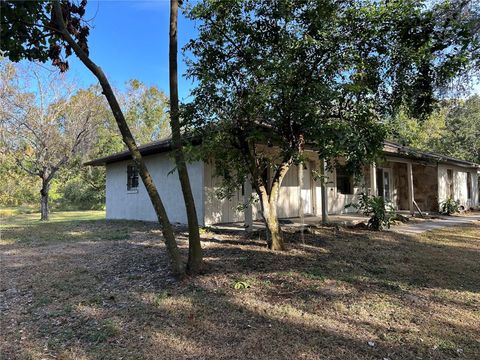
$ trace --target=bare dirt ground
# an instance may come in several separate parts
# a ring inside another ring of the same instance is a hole
[[[8,220],[2,225],[1,255],[0,358],[5,359],[450,359],[477,359],[480,353],[480,225],[455,227],[413,236],[389,232],[377,233],[363,230],[324,228],[306,236],[303,245],[296,234],[288,234],[288,252],[276,253],[268,251],[257,235],[252,239],[235,234],[203,233],[203,243],[206,266],[205,274],[178,282],[170,276],[161,234],[156,225],[139,222],[64,219],[50,224]],[[184,234],[178,233],[185,256],[187,247]]]

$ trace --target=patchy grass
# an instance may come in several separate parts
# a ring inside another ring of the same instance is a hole
[[[41,224],[48,225],[67,222],[75,222],[91,220],[100,220],[105,219],[105,211],[99,211],[95,210],[87,211],[66,211],[50,212],[50,221],[42,223],[40,220],[40,213],[37,211],[19,211],[12,208],[2,209],[0,215],[1,220],[0,224],[0,228],[23,227],[32,226]]]
[[[104,221],[105,215],[105,211],[63,211],[61,212],[51,212],[49,222],[43,222],[39,220],[39,213],[22,213],[18,215],[12,215],[1,218],[0,227],[0,245],[19,243],[29,243],[33,245],[43,245],[56,242],[93,241],[110,240],[124,240],[128,238],[130,233],[134,227],[138,228],[138,225],[127,221],[112,221],[108,222]],[[153,226],[146,224],[145,226]]]
[[[231,234],[213,234],[207,231],[202,234],[206,268],[204,275],[178,282],[170,276],[160,232],[154,223],[98,220],[102,215],[89,213],[61,214],[51,223],[40,223],[33,217],[10,218],[2,224],[2,239],[8,239],[1,247],[1,320],[0,357],[8,359],[40,359],[44,358],[81,359],[370,359],[474,359],[480,352],[480,238],[480,225],[439,230],[414,237],[387,232],[379,233],[359,230],[326,228],[306,237],[306,246],[293,234],[287,235],[289,251],[277,254],[266,250],[262,241]],[[184,256],[188,247],[183,233],[178,233],[179,241]]]
[[[8,207],[0,206],[0,218],[8,217],[16,215],[32,213],[38,212],[38,206],[26,205],[21,205],[23,206],[12,207]]]

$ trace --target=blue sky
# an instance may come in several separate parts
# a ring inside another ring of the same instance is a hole
[[[90,19],[91,30],[89,38],[90,57],[105,71],[113,86],[121,88],[128,79],[138,79],[149,85],[156,85],[168,94],[168,46],[169,14],[169,0],[136,1],[132,0],[103,0],[99,1],[89,0],[87,7],[86,19]],[[70,65],[69,75],[80,82],[84,86],[96,83],[96,79],[73,54],[68,60]],[[179,22],[179,50],[191,38],[196,34],[193,22],[186,19],[180,13]],[[186,100],[193,82],[184,78],[179,78],[179,93],[182,100]],[[183,74],[187,68],[179,51],[179,74]]]
[[[89,22],[92,27],[89,38],[90,56],[104,70],[113,85],[118,88],[122,88],[127,80],[138,79],[149,85],[156,85],[168,94],[168,40],[169,18],[169,0],[88,0],[86,19],[91,19]],[[70,64],[69,76],[79,80],[81,86],[87,86],[96,82],[95,78],[73,54],[68,60]],[[193,22],[184,18],[180,11],[179,22],[179,50],[191,39],[197,35]],[[192,81],[180,76],[179,81],[179,92],[181,100],[188,101],[189,91],[192,87]],[[186,67],[182,53],[179,51],[179,74],[185,74]],[[473,93],[480,93],[480,83],[474,84]]]

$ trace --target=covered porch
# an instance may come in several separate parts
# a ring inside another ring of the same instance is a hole
[[[366,176],[368,178],[370,193],[381,197],[390,202],[397,211],[402,211],[407,212],[413,215],[417,213],[421,215],[431,213],[435,213],[439,211],[438,182],[438,170],[437,165],[426,162],[422,162],[391,156],[381,163],[371,165]]]
[[[393,143],[385,143],[382,160],[363,168],[361,177],[355,177],[347,172],[343,159],[338,159],[334,167],[329,167],[318,157],[318,153],[313,150],[305,150],[306,160],[302,166],[291,166],[282,183],[277,211],[279,218],[292,219],[304,216],[306,223],[319,220],[323,222],[343,223],[347,221],[353,221],[358,217],[357,210],[346,205],[358,202],[360,194],[365,193],[371,195],[380,196],[393,205],[396,211],[408,215],[427,216],[433,214],[438,214],[441,202],[448,198],[459,201],[461,208],[467,209],[479,207],[480,199],[478,173],[479,165],[435,154],[425,153]],[[261,211],[259,202],[250,203],[248,199],[255,198],[251,184],[247,182],[231,199],[218,200],[215,195],[220,182],[214,176],[213,168],[209,164],[206,168],[206,191],[205,224],[243,223],[245,227],[255,228],[261,219]]]

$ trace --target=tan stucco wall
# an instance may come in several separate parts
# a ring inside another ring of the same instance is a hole
[[[435,166],[413,164],[412,168],[413,174],[414,194],[414,198],[417,204],[422,211],[438,211],[438,186],[437,167]]]

